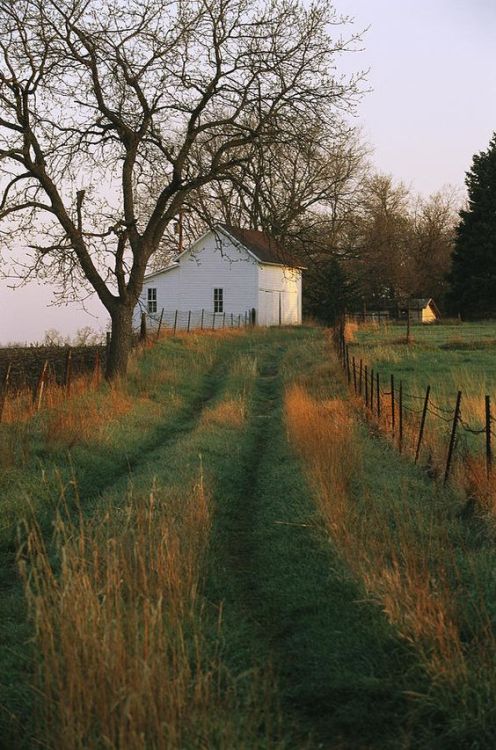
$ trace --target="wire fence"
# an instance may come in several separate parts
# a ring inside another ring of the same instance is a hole
[[[427,425],[439,427],[446,440],[443,477],[446,484],[452,471],[456,450],[463,445],[468,448],[463,438],[469,435],[476,439],[481,437],[487,478],[491,478],[493,463],[493,438],[496,438],[496,418],[492,412],[492,404],[490,395],[484,396],[484,423],[474,423],[464,416],[462,407],[463,397],[462,391],[458,391],[451,407],[439,404],[432,397],[431,386],[427,385],[422,395],[408,392],[402,380],[396,380],[394,374],[387,375],[372,366],[361,357],[352,356],[344,334],[344,324],[334,330],[335,342],[350,390],[356,397],[362,401],[369,416],[373,418],[380,429],[390,434],[400,453],[404,453],[407,448],[413,449],[414,460],[418,462],[425,443]],[[409,445],[405,444],[408,429]]]
[[[32,347],[20,353],[16,349],[0,366],[0,424],[5,415],[7,399],[11,399],[22,393],[29,404],[29,409],[33,412],[39,411],[46,402],[49,392],[56,391],[67,397],[70,393],[75,379],[85,375],[94,387],[98,385],[104,371],[110,345],[110,332],[106,332],[106,345],[82,347]],[[187,311],[162,309],[159,314],[142,313],[140,331],[133,334],[132,345],[159,337],[162,331],[169,330],[174,334],[178,332],[209,331],[227,329],[244,328],[254,323],[254,311],[250,310],[243,313],[216,313],[205,310],[191,310]]]
[[[143,340],[152,331],[158,337],[162,330],[180,331],[190,332],[195,331],[218,330],[228,328],[240,328],[250,326],[254,321],[254,311],[248,310],[242,313],[216,312],[205,310],[167,310],[163,309],[155,313],[141,312],[140,336]]]

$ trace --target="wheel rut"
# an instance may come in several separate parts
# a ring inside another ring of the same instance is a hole
[[[402,674],[405,662],[405,647],[391,633],[380,612],[363,601],[363,593],[340,570],[310,493],[286,438],[282,415],[284,385],[279,368],[285,352],[283,348],[271,351],[260,364],[242,454],[236,471],[233,466],[219,482],[216,504],[218,520],[212,543],[215,558],[213,566],[221,571],[214,597],[223,602],[228,657],[236,670],[249,669],[254,663],[274,669],[283,717],[295,738],[292,746],[309,748],[395,748],[395,734],[406,713]],[[379,731],[380,745],[375,743]]]

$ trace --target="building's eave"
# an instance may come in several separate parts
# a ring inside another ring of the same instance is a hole
[[[153,272],[145,275],[144,277],[144,281],[146,281],[158,275],[160,275],[174,269],[179,268],[179,264],[176,260],[171,264],[163,268]]]

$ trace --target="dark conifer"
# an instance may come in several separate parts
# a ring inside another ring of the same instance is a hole
[[[449,279],[451,287],[447,301],[452,313],[459,313],[465,318],[473,318],[496,317],[496,132],[492,138],[487,150],[475,155],[471,168],[467,173],[465,182],[468,190],[468,207],[460,212],[460,222],[456,230],[455,247],[452,257],[452,267]]]

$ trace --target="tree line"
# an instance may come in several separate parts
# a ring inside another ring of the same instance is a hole
[[[434,296],[439,305],[449,301],[447,276],[452,246],[467,237],[469,218],[461,214],[467,230],[456,230],[456,199],[446,190],[426,199],[415,197],[404,185],[371,170],[367,150],[349,119],[363,96],[364,73],[342,76],[337,68],[340,57],[359,48],[361,37],[329,0],[254,0],[126,0],[0,0],[0,221],[3,251],[25,249],[18,271],[26,280],[34,276],[58,282],[62,298],[94,292],[107,310],[113,326],[106,375],[111,378],[126,371],[132,336],[132,315],[143,286],[145,271],[178,249],[174,231],[179,219],[185,237],[194,238],[198,229],[218,221],[265,230],[306,267],[306,310],[329,322],[339,310],[366,301],[376,304],[407,295]]]

